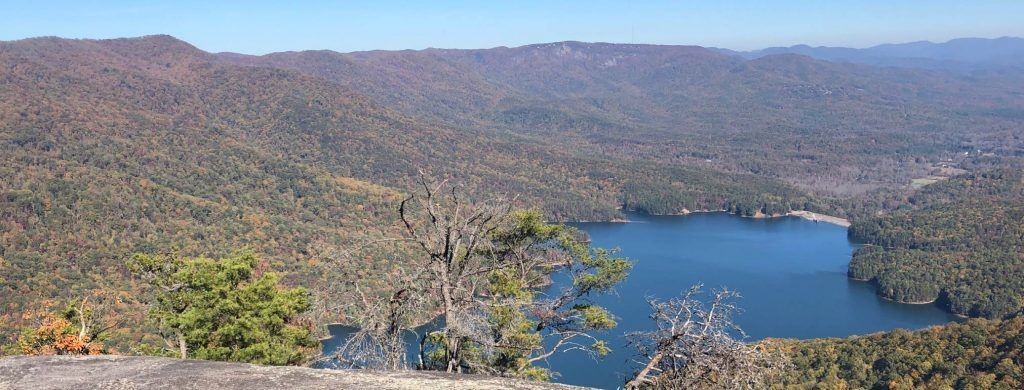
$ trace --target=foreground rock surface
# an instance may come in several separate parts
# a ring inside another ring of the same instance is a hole
[[[270,389],[536,389],[572,389],[578,387],[473,375],[460,376],[414,371],[389,372],[354,370],[323,370],[295,367],[268,367],[245,364],[149,357],[112,356],[106,355],[85,357],[55,356],[12,357],[0,359],[0,389],[242,389],[247,390]]]

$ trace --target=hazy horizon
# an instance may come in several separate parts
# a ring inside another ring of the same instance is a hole
[[[923,41],[940,42],[966,37],[989,38],[1024,36],[1024,27],[1015,16],[1024,14],[1024,4],[987,1],[964,3],[952,1],[890,3],[878,1],[838,4],[788,0],[767,4],[751,1],[730,2],[726,4],[678,1],[656,1],[639,4],[570,1],[553,4],[531,1],[511,3],[479,4],[457,1],[431,3],[399,2],[395,3],[347,2],[340,4],[317,1],[294,6],[265,2],[212,4],[194,1],[140,4],[126,1],[37,3],[17,1],[8,5],[0,27],[0,41],[49,36],[77,39],[104,39],[163,34],[177,37],[205,51],[262,54],[281,51],[330,50],[341,52],[438,48],[475,49],[569,41],[671,45],[693,45],[745,51],[797,45],[862,48],[885,44]]]
[[[342,51],[326,48],[292,49],[287,49],[279,51],[257,54],[251,54],[232,51],[214,51],[206,50],[192,42],[172,34],[158,33],[136,36],[127,36],[106,38],[50,36],[36,36],[6,40],[0,39],[0,42],[13,42],[25,40],[49,38],[76,40],[92,40],[96,41],[118,39],[136,39],[155,36],[168,36],[193,45],[199,49],[213,54],[226,53],[248,55],[262,55],[285,52],[318,51],[332,51],[344,54],[351,53],[378,51],[463,50],[484,50],[505,47],[511,48],[527,46],[574,42],[589,44],[653,45],[658,46],[696,46],[708,49],[721,49],[739,52],[755,52],[775,48],[787,48],[797,46],[807,46],[813,48],[840,48],[867,49],[878,46],[908,44],[925,42],[936,44],[941,44],[962,39],[985,39],[989,40],[1004,39],[1024,39],[1024,36],[1007,36],[985,37],[972,36],[958,37],[940,41],[923,40],[902,42],[885,42],[863,47],[820,45],[812,45],[800,43],[789,45],[780,45],[768,46],[751,49],[738,49],[726,47],[706,46],[684,43],[669,44],[638,42],[616,42],[571,40],[540,42],[536,42],[519,45],[505,45],[485,47],[469,47],[465,48],[443,47],[427,47],[420,49],[373,49],[349,51]]]

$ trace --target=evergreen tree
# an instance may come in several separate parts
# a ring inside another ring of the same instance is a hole
[[[179,257],[175,254],[154,256],[137,253],[127,264],[133,272],[148,281],[155,290],[149,317],[167,342],[166,354],[175,352],[180,357],[274,365],[296,365],[305,362],[317,345],[309,327],[298,322],[298,317],[311,306],[308,292],[303,288],[284,289],[279,287],[279,276],[271,272],[259,272],[257,268],[258,260],[253,254],[245,253],[220,259]]]

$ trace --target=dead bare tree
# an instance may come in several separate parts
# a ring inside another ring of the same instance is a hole
[[[326,323],[338,318],[339,311],[347,324],[356,327],[340,347],[320,359],[320,362],[348,368],[358,368],[396,370],[409,367],[406,357],[407,346],[402,336],[408,332],[414,332],[413,327],[424,317],[423,313],[429,305],[428,298],[419,288],[422,271],[417,271],[415,262],[398,261],[398,254],[406,252],[396,246],[408,243],[406,239],[375,237],[353,244],[345,250],[324,255],[327,267],[338,276],[318,288],[313,316],[316,323]],[[360,272],[367,266],[363,262],[366,256],[373,256],[365,251],[372,251],[376,256],[386,252],[391,260],[387,266],[393,271],[387,280],[364,280]]]
[[[630,341],[644,358],[643,366],[638,370],[634,378],[625,385],[626,389],[655,388],[743,389],[766,388],[773,374],[778,372],[786,363],[785,357],[777,351],[769,351],[756,344],[742,342],[743,332],[733,321],[732,316],[738,309],[732,301],[740,296],[736,292],[728,290],[713,291],[711,300],[706,303],[700,299],[702,285],[698,284],[692,287],[680,297],[663,302],[654,300],[649,301],[653,311],[650,317],[656,324],[658,330],[629,334]]]
[[[362,247],[385,243],[402,243],[406,252],[391,263],[399,274],[374,290],[378,294],[365,294],[361,285],[350,281],[339,300],[351,323],[360,327],[339,351],[338,359],[352,366],[387,368],[404,367],[402,333],[412,331],[413,323],[439,316],[442,320],[439,329],[421,334],[417,367],[421,369],[547,378],[546,371],[531,368],[532,364],[561,351],[577,349],[599,354],[608,352],[604,344],[589,334],[591,330],[614,327],[610,314],[586,300],[589,295],[608,291],[625,277],[632,264],[608,251],[593,250],[568,227],[544,223],[537,211],[512,211],[512,201],[500,196],[476,201],[465,199],[456,187],[444,181],[433,182],[421,174],[417,191],[400,202],[399,217],[405,238],[370,240],[336,257],[350,259],[334,263],[352,268],[361,263],[354,255]],[[562,291],[537,299],[537,288],[546,282],[554,267],[563,267],[574,282]]]
[[[461,199],[458,189],[444,181],[432,184],[421,171],[420,180],[421,193],[411,195],[402,202],[399,210],[400,218],[408,234],[417,245],[424,260],[423,268],[428,276],[428,283],[422,287],[440,300],[440,312],[445,322],[440,339],[444,345],[443,352],[447,372],[461,372],[463,347],[466,342],[473,341],[487,345],[489,340],[480,332],[481,324],[477,298],[485,285],[486,277],[497,268],[491,257],[481,255],[489,250],[489,238],[503,223],[511,210],[511,203],[502,196],[474,202]]]
[[[397,290],[388,297],[370,297],[364,294],[357,285],[356,289],[364,309],[357,316],[351,317],[357,328],[331,357],[341,364],[351,368],[363,368],[397,370],[408,366],[406,359],[406,346],[402,336],[404,332],[411,331],[410,326],[413,320],[409,319],[411,302],[409,290],[404,288]]]
[[[91,304],[89,296],[84,297],[68,306],[71,312],[69,317],[73,320],[77,322],[79,330],[77,337],[81,343],[86,344],[99,339],[103,334],[110,330],[115,328],[121,324],[121,320],[113,317],[110,313],[113,306],[119,298],[112,293],[106,292],[93,292],[93,301]]]

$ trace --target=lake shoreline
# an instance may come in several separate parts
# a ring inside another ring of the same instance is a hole
[[[559,372],[563,383],[611,388],[622,385],[619,375],[630,372],[629,359],[633,357],[626,334],[651,331],[650,308],[643,304],[649,298],[669,299],[679,295],[690,285],[703,282],[710,290],[719,285],[744,293],[741,305],[745,310],[737,319],[752,343],[763,339],[780,338],[801,340],[834,337],[841,338],[902,329],[921,329],[960,320],[937,305],[905,305],[878,298],[876,288],[846,281],[849,258],[858,245],[849,239],[846,229],[792,219],[766,219],[800,215],[763,215],[740,220],[740,215],[722,210],[705,210],[694,217],[651,216],[627,211],[617,218],[633,222],[604,222],[571,224],[589,238],[595,247],[619,248],[621,256],[637,260],[628,278],[611,293],[593,296],[593,303],[602,306],[617,317],[617,326],[602,338],[612,349],[610,356],[595,362],[575,354],[554,354],[546,364],[553,370]],[[537,296],[555,296],[572,282],[573,273],[556,270],[548,287],[541,289]],[[416,334],[403,331],[411,361],[415,362],[418,344],[424,332],[434,329],[439,322],[415,328]],[[321,349],[328,354],[344,343],[352,328],[331,327],[333,338],[325,341]]]
[[[796,217],[815,222],[823,222],[847,228],[851,226],[851,222],[847,219],[839,217],[824,214],[801,210],[794,210],[781,214],[765,214],[759,211],[752,216],[740,215],[724,209],[716,210],[690,210],[685,208],[677,213],[670,213],[658,214],[644,213],[653,216],[684,216],[697,213],[716,213],[721,212],[739,216],[745,218],[761,219],[791,217]],[[601,221],[571,221],[562,223],[593,223],[597,222],[616,223],[635,223],[635,221],[623,218],[610,218],[612,219]]]
[[[903,301],[886,297],[880,294],[877,295],[881,298],[895,303],[913,305],[924,305],[933,304],[937,302],[938,298],[933,299],[929,301]],[[957,314],[955,313],[949,312],[952,314]]]
[[[798,217],[817,222],[824,222],[848,228],[852,223],[848,220],[843,218],[807,211],[791,211],[784,215]]]

